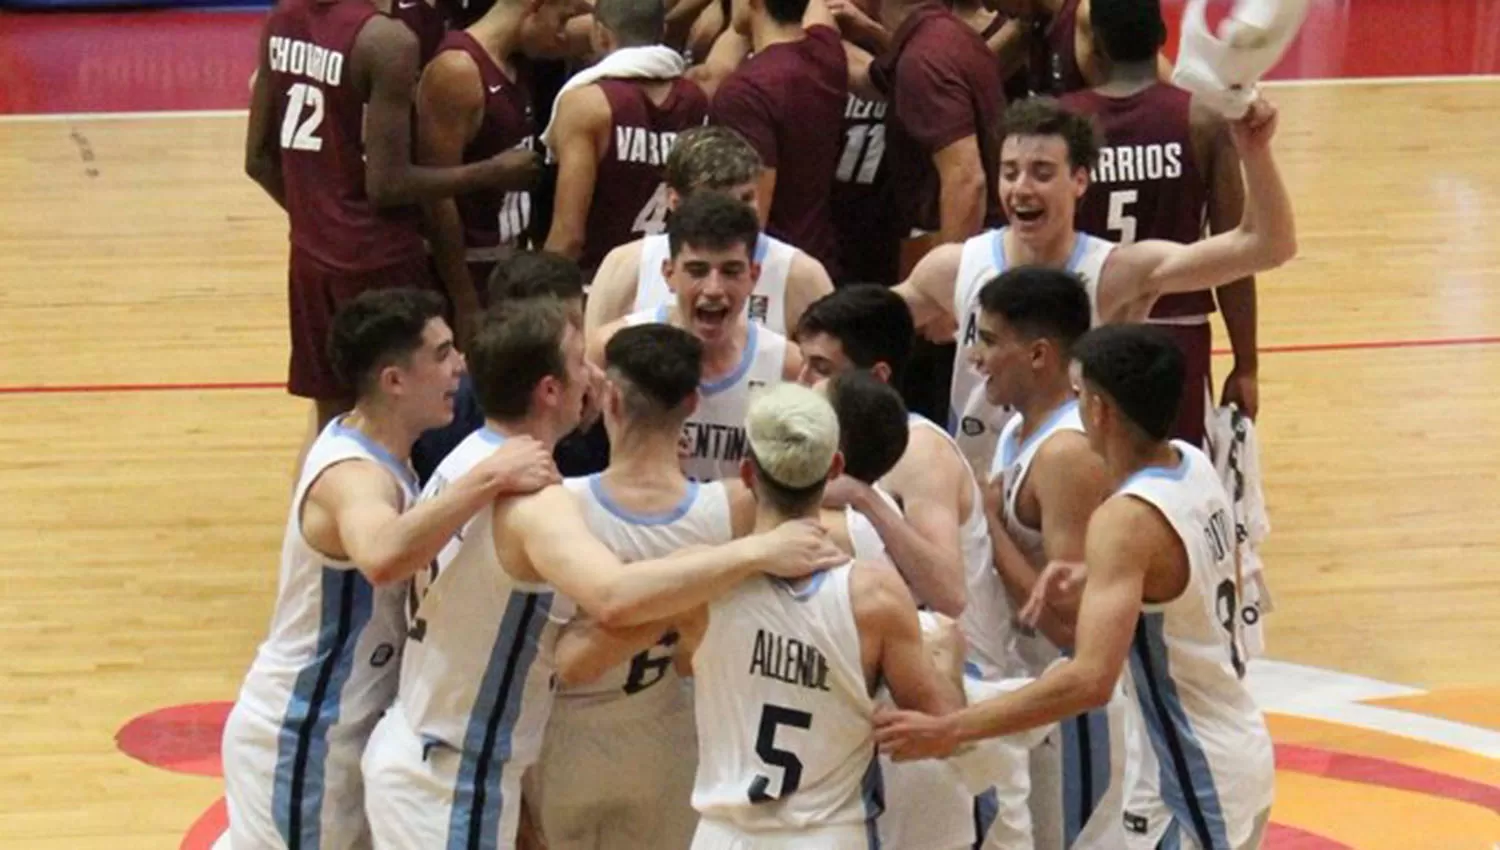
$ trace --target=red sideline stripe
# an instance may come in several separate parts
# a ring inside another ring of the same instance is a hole
[[[1490,785],[1391,760],[1287,743],[1276,743],[1275,748],[1276,765],[1278,769],[1427,795],[1472,804],[1500,814],[1500,788]]]
[[[88,384],[72,385],[40,385],[0,386],[0,395],[75,393],[109,393],[175,391],[254,390],[285,389],[285,382],[201,382],[193,383]]]

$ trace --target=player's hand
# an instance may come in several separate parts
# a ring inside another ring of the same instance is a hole
[[[919,712],[882,707],[877,709],[873,718],[875,740],[881,751],[897,762],[948,757],[956,751],[960,743],[952,715],[938,717]]]
[[[1080,597],[1086,574],[1086,566],[1079,562],[1053,561],[1048,563],[1039,576],[1027,601],[1018,613],[1019,622],[1034,629],[1049,606],[1065,602],[1075,602]]]
[[[580,433],[586,432],[596,424],[602,414],[602,409],[606,379],[606,373],[592,363],[587,363],[586,367],[588,371],[588,386],[585,391],[579,425],[576,430]]]
[[[520,494],[531,493],[561,481],[561,477],[556,467],[550,450],[541,442],[530,437],[515,437],[509,439],[479,465],[485,470],[497,494]]]
[[[825,0],[828,10],[840,24],[849,24],[858,29],[869,29],[878,27],[875,21],[851,0]]]
[[[832,509],[841,509],[852,504],[857,506],[861,504],[861,500],[869,494],[870,486],[847,475],[840,475],[826,484],[822,502],[824,507]]]
[[[1278,126],[1279,110],[1272,104],[1262,97],[1258,97],[1250,104],[1249,111],[1240,119],[1229,124],[1233,141],[1240,151],[1259,151],[1268,148]]]
[[[519,147],[504,151],[488,160],[490,166],[489,181],[493,188],[515,191],[529,190],[537,183],[541,176],[543,163],[541,155],[535,151]]]
[[[1224,384],[1220,404],[1226,406],[1232,404],[1236,405],[1240,411],[1253,420],[1258,415],[1258,375],[1256,371],[1248,369],[1243,370],[1237,367],[1227,376]]]
[[[819,523],[811,520],[799,520],[785,523],[770,531],[757,535],[764,552],[756,560],[762,572],[784,578],[800,578],[821,570],[832,568],[848,562],[851,558],[829,539],[827,532]]]

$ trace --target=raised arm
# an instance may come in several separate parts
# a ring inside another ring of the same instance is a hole
[[[903,297],[911,311],[916,328],[920,332],[929,325],[946,320],[951,323],[954,318],[954,302],[956,282],[962,253],[962,245],[949,244],[939,246],[926,254],[913,268],[906,280],[894,288],[895,292]]]
[[[964,696],[957,684],[940,674],[925,644],[914,601],[898,574],[884,564],[858,561],[852,568],[850,579],[851,606],[860,637],[868,674],[873,673],[889,688],[893,701],[901,708],[938,715],[955,711],[964,704]]]
[[[268,30],[263,30],[260,42],[258,68],[251,81],[251,100],[247,124],[245,148],[245,172],[279,205],[285,209],[285,193],[280,160],[280,152],[274,117],[276,112],[270,79],[269,58],[267,43]]]
[[[606,144],[612,115],[607,98],[598,86],[590,85],[569,91],[559,100],[550,147],[557,159],[558,172],[552,221],[544,249],[575,259],[582,254],[586,240],[586,227],[592,204],[602,145]]]
[[[1256,280],[1252,275],[1221,286],[1215,292],[1233,353],[1233,368],[1224,381],[1223,403],[1235,402],[1252,418],[1258,413],[1258,328]],[[1205,130],[1209,135],[1211,178],[1208,206],[1208,225],[1210,234],[1226,233],[1237,227],[1243,217],[1245,194],[1240,158],[1231,138],[1226,121],[1213,114]]]
[[[585,305],[585,332],[591,340],[602,328],[624,317],[631,312],[637,293],[639,267],[643,242],[637,240],[614,248],[604,256],[592,279]]]

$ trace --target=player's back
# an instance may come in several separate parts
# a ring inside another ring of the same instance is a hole
[[[265,44],[273,102],[272,124],[279,129],[280,161],[293,244],[327,266],[347,270],[364,270],[396,265],[425,251],[419,230],[419,214],[413,206],[380,211],[366,195],[363,129],[367,93],[354,71],[355,46],[362,29],[380,13],[367,0],[281,0],[269,14]]]
[[[1182,440],[1172,442],[1182,458],[1174,469],[1152,468],[1135,473],[1115,492],[1149,503],[1167,520],[1186,551],[1189,570],[1188,584],[1177,598],[1163,603],[1144,603],[1130,653],[1130,668],[1150,747],[1161,765],[1159,801],[1203,847],[1239,847],[1248,839],[1256,817],[1271,804],[1274,767],[1271,742],[1263,717],[1243,681],[1246,657],[1239,629],[1235,556],[1235,525],[1229,500],[1209,458]],[[1154,828],[1166,819],[1149,815],[1145,820]],[[1135,815],[1138,802],[1133,794],[1126,813]]]
[[[1194,142],[1190,93],[1169,84],[1160,82],[1126,97],[1105,96],[1094,90],[1075,91],[1064,98],[1064,105],[1097,118],[1105,140],[1087,192],[1078,206],[1075,219],[1078,230],[1124,244],[1155,238],[1189,244],[1204,236],[1209,188],[1207,175]],[[1214,311],[1214,300],[1210,291],[1165,296],[1153,307],[1152,316],[1202,316]]]
[[[765,577],[751,578],[710,606],[708,624],[693,659],[700,762],[692,802],[703,818],[698,839],[711,835],[719,840],[694,846],[727,846],[731,835],[753,835],[758,844],[810,848],[863,847],[883,806],[879,769],[872,737],[873,700],[862,662],[861,642],[850,599],[851,564],[814,575],[796,583]]]
[[[708,98],[696,83],[683,77],[672,81],[607,79],[596,83],[609,104],[611,115],[610,139],[598,165],[580,264],[585,270],[594,270],[610,250],[643,235],[664,232],[667,212],[667,190],[663,178],[665,163],[680,132],[705,123],[708,110]],[[649,86],[669,85],[666,95],[659,103],[651,99]]]

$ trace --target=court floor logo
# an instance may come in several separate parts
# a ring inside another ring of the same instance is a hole
[[[1429,692],[1330,671],[1276,662],[1252,662],[1249,682],[1276,739],[1277,792],[1266,850],[1500,850],[1500,687]],[[197,703],[161,709],[131,720],[116,733],[117,747],[127,755],[152,767],[199,776],[223,784],[219,747],[230,703]],[[221,797],[188,826],[178,850],[226,850],[226,803]]]

